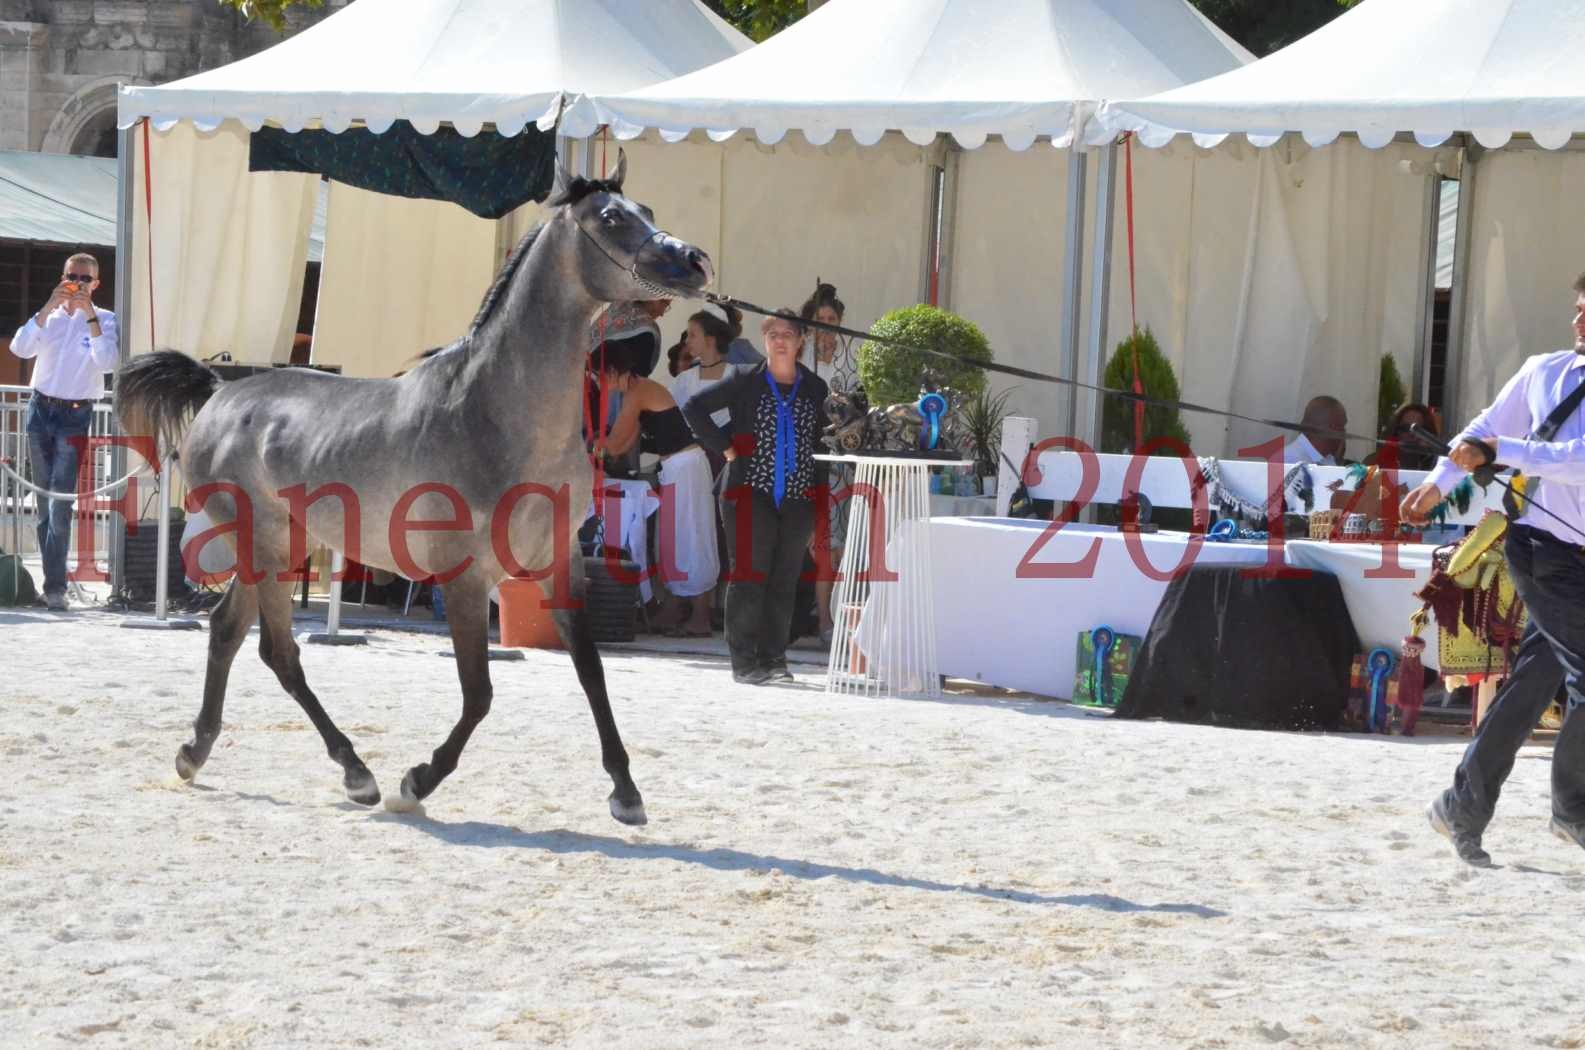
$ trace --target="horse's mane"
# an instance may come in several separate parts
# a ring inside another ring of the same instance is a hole
[[[470,340],[491,316],[538,236],[546,225],[542,223],[529,232],[512,251],[499,274],[487,292],[468,331]],[[621,194],[621,184],[614,180],[590,179],[579,176],[571,179],[562,190],[546,202],[547,207],[554,208],[573,205],[597,192]]]

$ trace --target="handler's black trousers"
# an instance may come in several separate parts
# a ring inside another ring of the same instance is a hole
[[[1523,525],[1512,525],[1507,533],[1505,551],[1513,581],[1528,610],[1529,622],[1509,676],[1455,772],[1452,801],[1455,820],[1475,834],[1482,832],[1492,817],[1502,785],[1514,765],[1515,758],[1564,682],[1568,690],[1568,710],[1552,756],[1552,815],[1569,824],[1585,823],[1585,648],[1585,552],[1545,531]]]
[[[814,504],[807,500],[785,497],[779,509],[772,498],[759,491],[740,488],[728,493],[723,501],[723,516],[732,555],[732,577],[727,589],[725,613],[725,632],[734,672],[741,674],[760,667],[784,664],[799,577],[814,524]],[[748,501],[746,533],[738,523],[739,500]]]

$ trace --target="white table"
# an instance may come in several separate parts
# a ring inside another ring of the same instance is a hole
[[[1134,548],[1152,571],[1144,571],[1130,552],[1129,539],[1108,526],[1066,525],[1040,548],[1035,547],[1050,522],[994,518],[946,518],[927,522],[932,552],[936,664],[941,674],[1056,697],[1071,696],[1078,635],[1104,623],[1120,633],[1144,637],[1169,583],[1166,574],[1188,554],[1188,535],[1170,532],[1134,536]],[[1304,540],[1287,542],[1280,552],[1281,564],[1336,575],[1363,647],[1397,648],[1419,603],[1413,596],[1429,577],[1431,546],[1399,546],[1399,563],[1413,574],[1413,579],[1372,579],[1365,574],[1381,564],[1378,544],[1331,544]],[[1207,543],[1200,545],[1194,565],[1267,566],[1272,556],[1265,544]],[[1072,578],[1052,578],[1050,566],[1077,565]],[[862,640],[867,647],[883,644],[867,623]],[[897,547],[912,545],[913,529],[897,536]],[[1427,666],[1436,667],[1435,645],[1424,654]],[[907,556],[905,549],[890,558],[894,564]],[[1082,566],[1093,547],[1094,562]]]
[[[852,464],[854,473],[848,530],[833,601],[835,626],[828,665],[827,692],[872,695],[939,697],[940,681],[936,657],[937,632],[934,615],[938,602],[933,592],[933,567],[929,477],[932,466],[970,466],[968,462],[877,456],[817,455],[818,461]],[[877,549],[885,552],[886,567],[896,578],[869,580],[871,532],[879,534]],[[868,642],[859,643],[861,620]],[[873,491],[876,505],[865,496]]]
[[[1433,545],[1398,545],[1396,561],[1410,578],[1382,578],[1383,552],[1380,543],[1331,543],[1307,540],[1287,541],[1284,553],[1287,564],[1336,576],[1363,650],[1381,646],[1396,652],[1410,629],[1410,616],[1423,604],[1413,596],[1429,581]],[[1423,635],[1428,643],[1422,658],[1424,666],[1435,668],[1440,665],[1434,625]]]

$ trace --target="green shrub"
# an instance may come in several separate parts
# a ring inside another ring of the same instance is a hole
[[[1103,384],[1108,389],[1132,392],[1134,350],[1138,352],[1139,372],[1144,395],[1153,398],[1174,401],[1180,399],[1180,389],[1171,365],[1162,353],[1150,329],[1146,327],[1119,343],[1105,370]],[[1120,453],[1133,451],[1135,406],[1133,401],[1106,395],[1102,413],[1102,452]],[[1145,411],[1144,438],[1147,442],[1156,437],[1173,437],[1187,445],[1190,437],[1176,408],[1148,404]],[[1168,450],[1160,450],[1157,455],[1176,455]]]
[[[1407,401],[1407,392],[1394,358],[1388,353],[1381,356],[1378,396],[1377,430],[1379,435],[1386,436],[1386,430],[1390,424],[1394,413]]]
[[[986,387],[985,371],[977,366],[954,362],[925,353],[868,341],[860,345],[857,353],[859,378],[872,408],[917,401],[926,372],[930,372],[938,385],[949,387],[964,401],[977,397]],[[991,362],[994,358],[986,338],[977,326],[961,317],[928,305],[921,304],[887,313],[870,329],[870,335],[897,340],[916,346],[934,348],[976,361]]]

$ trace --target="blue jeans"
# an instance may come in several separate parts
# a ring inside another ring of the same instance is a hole
[[[79,456],[92,422],[93,402],[84,400],[77,409],[54,401],[46,402],[36,397],[30,402],[26,428],[29,444],[33,484],[58,492],[76,492]],[[37,536],[44,569],[43,594],[64,594],[67,583],[67,557],[70,546],[74,501],[47,498],[37,495]]]
[[[1450,799],[1456,820],[1476,834],[1482,832],[1492,817],[1504,781],[1512,769],[1518,750],[1528,739],[1563,683],[1568,687],[1568,709],[1553,751],[1551,770],[1552,813],[1569,824],[1585,823],[1585,551],[1544,531],[1514,524],[1506,536],[1505,552],[1513,581],[1530,619],[1509,676],[1458,766]]]

